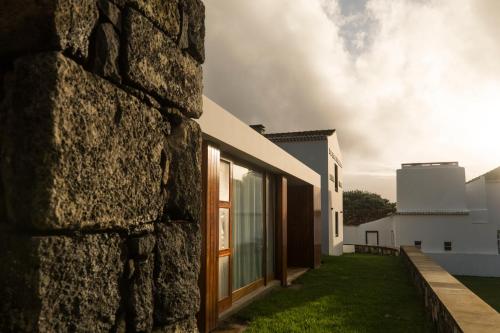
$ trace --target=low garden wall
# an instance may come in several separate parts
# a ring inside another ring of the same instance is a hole
[[[381,255],[395,256],[399,256],[399,249],[397,248],[379,246],[369,245],[354,245],[355,249],[355,253],[365,253]]]
[[[500,332],[500,314],[476,295],[430,258],[424,254],[418,249],[412,246],[401,246],[401,253],[402,257],[409,269],[411,277],[418,290],[424,297],[425,306],[437,327],[439,332]]]

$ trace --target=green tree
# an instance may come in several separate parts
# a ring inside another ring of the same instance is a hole
[[[348,191],[344,192],[343,201],[344,199],[344,225],[357,225],[376,220],[395,213],[396,209],[396,204],[392,203],[388,200],[375,193],[365,191],[355,190],[353,191]]]

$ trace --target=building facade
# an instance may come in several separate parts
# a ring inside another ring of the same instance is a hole
[[[317,172],[321,177],[322,225],[322,253],[329,255],[341,255],[343,251],[343,171],[342,156],[337,136],[336,130],[320,130],[318,131],[311,131],[265,134],[266,137]]]
[[[403,164],[401,169],[397,170],[397,214],[357,226],[345,226],[345,242],[352,244],[366,244],[396,247],[404,245],[414,245],[434,259],[452,274],[486,276],[500,276],[500,218],[498,204],[500,200],[500,167],[494,170],[465,183],[465,170],[455,162],[445,163],[425,163]]]
[[[203,115],[198,121],[203,133],[202,158],[203,197],[202,220],[202,245],[200,285],[201,305],[199,316],[199,329],[205,333],[216,327],[218,319],[222,317],[244,298],[252,297],[270,286],[278,284],[287,285],[289,267],[315,268],[320,266],[321,244],[321,223],[320,176],[313,170],[255,131],[205,96]]]

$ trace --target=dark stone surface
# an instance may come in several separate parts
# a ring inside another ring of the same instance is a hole
[[[179,219],[199,222],[201,214],[201,154],[202,132],[199,126],[195,121],[184,118],[182,122],[173,128],[167,142],[168,150],[170,155],[169,172],[167,187],[168,191],[168,195],[167,205],[164,211],[171,219]]]
[[[153,283],[154,257],[150,254],[149,258],[135,261],[135,269],[133,277],[132,277],[129,302],[130,302],[130,324],[133,328],[135,332],[151,332],[153,325],[153,306],[154,308]]]
[[[78,57],[87,58],[89,38],[98,18],[98,12],[96,0],[67,0],[63,1],[53,0],[43,0],[39,1],[27,0],[3,0],[1,4],[0,17],[0,56],[10,56],[39,51],[58,50],[65,50]]]
[[[18,226],[42,229],[78,228],[126,228],[155,220],[160,216],[164,202],[160,187],[162,179],[161,156],[164,145],[164,131],[166,127],[159,112],[146,106],[136,99],[102,79],[83,70],[80,66],[57,53],[49,53],[19,59],[9,80],[6,105],[7,117],[3,140],[5,161],[1,165],[9,222]]]
[[[134,237],[131,237],[128,242],[129,248],[129,253],[130,257],[140,259],[147,259],[153,251],[155,246],[155,236],[151,234],[147,235]]]
[[[107,0],[98,0],[98,7],[100,11],[105,18],[119,31],[121,31],[122,23],[122,17],[120,8],[111,2]]]
[[[181,16],[179,9],[179,0],[111,0],[123,8],[126,7],[130,7],[135,9],[150,20],[169,37],[172,41],[176,41],[180,32]]]
[[[0,332],[109,332],[115,322],[115,314],[120,304],[119,283],[123,268],[123,243],[118,235],[90,235],[79,237],[53,236],[45,237],[31,237],[1,234],[0,239],[0,277],[2,284],[0,291]]]
[[[130,10],[124,19],[124,31],[126,35],[127,44],[125,48],[124,62],[126,67],[125,74],[128,80],[136,86],[140,87],[149,93],[160,98],[166,102],[171,102],[178,106],[187,116],[198,118],[202,112],[202,67],[191,57],[182,53],[172,41],[167,38],[162,31],[155,27],[152,22],[142,16],[136,10]]]
[[[154,317],[156,326],[166,326],[190,317],[199,311],[200,296],[197,282],[200,268],[201,236],[198,224],[181,221],[175,222],[161,223],[156,225],[157,243],[155,254],[155,269],[154,284],[155,298]]]
[[[197,322],[195,317],[190,317],[190,318],[180,321],[174,324],[162,327],[154,328],[156,329],[152,332],[155,333],[198,333]]]
[[[118,64],[120,47],[120,42],[118,34],[115,31],[111,23],[103,23],[96,28],[95,37],[95,46],[94,50],[92,71],[97,74],[113,81],[120,82],[121,80]]]
[[[188,22],[188,38],[189,42],[188,51],[198,62],[203,63],[205,60],[205,51],[204,47],[205,29],[205,7],[202,1],[198,0],[187,0],[183,2],[185,13],[187,14]]]

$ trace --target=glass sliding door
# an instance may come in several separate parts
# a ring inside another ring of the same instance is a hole
[[[258,280],[263,278],[264,242],[263,182],[263,175],[250,169],[237,165],[233,164],[232,195],[232,247],[233,251],[232,264],[232,283],[233,291],[244,287]]]

